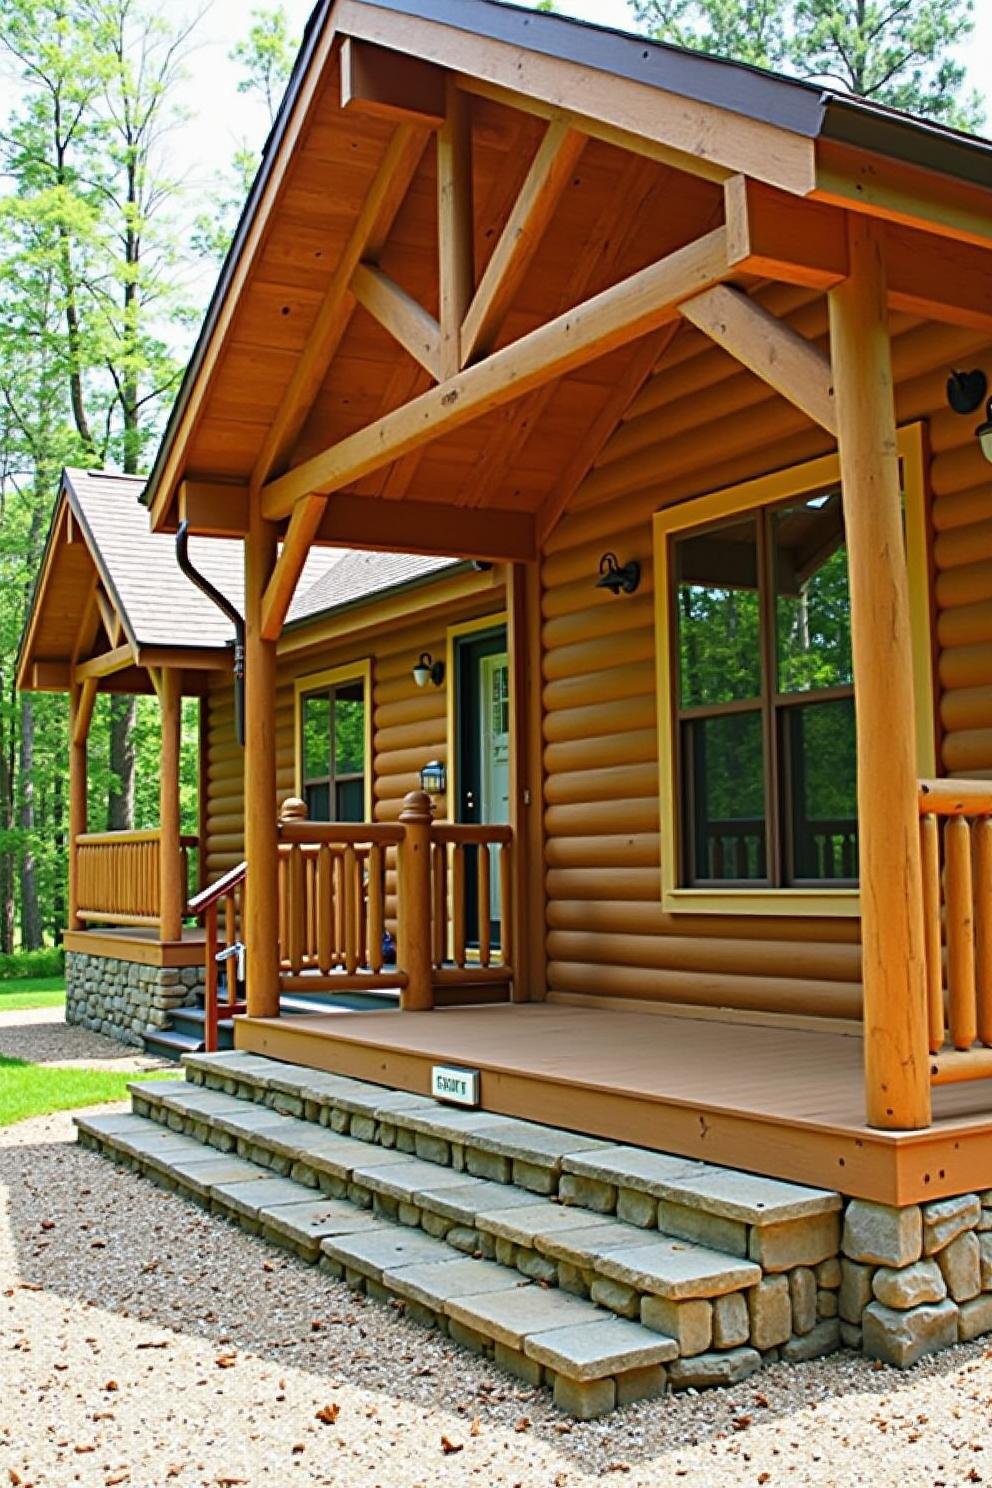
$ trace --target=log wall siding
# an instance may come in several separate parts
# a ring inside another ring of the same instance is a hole
[[[661,370],[641,392],[545,546],[542,568],[543,667],[548,986],[552,992],[841,1017],[860,1017],[860,928],[856,919],[668,914],[661,904],[651,517],[656,509],[830,452],[833,440],[727,356],[685,327],[670,348]],[[992,471],[979,453],[972,418],[955,416],[946,407],[945,382],[951,365],[983,365],[992,379],[992,350],[974,332],[892,316],[898,422],[927,419],[930,442],[943,761],[945,769],[992,774]],[[803,333],[826,345],[826,305],[807,291],[782,286],[769,291],[765,303]],[[604,549],[642,564],[642,584],[634,597],[617,599],[592,585]]]
[[[419,771],[432,758],[447,762],[447,675],[441,687],[417,688],[411,670],[419,654],[427,649],[436,660],[446,658],[446,627],[482,614],[501,612],[504,602],[503,590],[490,587],[485,593],[441,614],[428,615],[375,636],[335,642],[279,660],[276,714],[277,766],[277,805],[295,792],[294,684],[297,679],[372,657],[374,820],[396,821],[405,793],[419,788]],[[243,759],[234,739],[233,691],[227,687],[210,692],[207,703],[209,744],[207,824],[207,882],[212,882],[243,857]],[[437,803],[438,818],[447,814],[447,800],[442,796]],[[391,870],[386,883],[391,897],[395,887]]]

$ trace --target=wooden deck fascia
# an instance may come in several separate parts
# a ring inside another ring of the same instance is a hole
[[[164,968],[179,968],[202,965],[204,953],[203,931],[199,929],[186,929],[182,939],[161,941],[156,931],[108,929],[65,931],[63,943],[67,952],[119,959],[126,962]]]
[[[922,1132],[882,1132],[860,1125],[801,1119],[772,1109],[758,1112],[652,1091],[609,1088],[577,1073],[573,1078],[527,1068],[527,1040],[522,1040],[519,1061],[497,1061],[481,1053],[471,1063],[482,1071],[482,1108],[520,1118],[840,1191],[846,1195],[898,1206],[992,1187],[992,1116],[946,1118]],[[451,1059],[442,1037],[431,1050],[403,1048],[389,1037],[388,1014],[369,1015],[383,1022],[381,1036],[369,1034],[367,1016],[360,1036],[350,1027],[354,1014],[309,1018],[236,1020],[235,1045],[241,1050],[421,1094],[429,1094],[431,1065]],[[716,1066],[712,1085],[721,1088]]]

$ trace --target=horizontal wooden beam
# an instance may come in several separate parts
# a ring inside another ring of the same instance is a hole
[[[285,519],[301,496],[334,492],[387,465],[407,453],[658,328],[677,316],[679,303],[726,277],[727,271],[727,235],[722,226],[566,312],[363,429],[306,460],[263,489],[263,514],[268,521]]]
[[[741,291],[726,285],[718,285],[681,305],[681,314],[733,357],[833,435],[838,431],[830,360],[824,353]]]
[[[247,531],[248,515],[248,485],[205,480],[188,479],[181,482],[178,489],[178,516],[180,521],[188,521],[191,532],[197,535],[216,537],[241,537]]]
[[[172,668],[183,671],[230,671],[232,664],[232,652],[229,648],[157,647],[153,646],[139,648],[138,663],[147,668]]]
[[[78,663],[75,667],[75,681],[80,682],[90,679],[97,679],[109,675],[135,663],[136,658],[130,644],[126,643],[106,652]]]
[[[267,584],[262,601],[261,632],[263,640],[278,640],[309,551],[327,504],[327,497],[306,497],[299,501],[293,511],[276,564]]]
[[[436,381],[440,378],[441,334],[438,322],[400,286],[372,264],[360,263],[353,274],[350,287],[355,298]]]
[[[18,684],[21,689],[37,691],[67,692],[72,684],[72,665],[65,661],[42,661],[32,662],[26,679]]]
[[[822,201],[796,198],[755,181],[737,176],[724,187],[730,262],[741,272],[828,291],[848,276],[846,212]],[[957,241],[895,221],[885,222],[884,239],[889,307],[926,318],[992,333],[992,253],[970,241]]]
[[[412,123],[435,129],[440,127],[445,118],[445,79],[443,69],[426,60],[345,36],[341,52],[341,103],[344,110],[401,123]]]
[[[466,365],[491,349],[506,313],[536,252],[542,236],[551,220],[586,141],[587,137],[556,117],[550,121],[515,203],[483,274],[464,320],[461,332],[461,366]]]
[[[534,518],[528,513],[506,509],[454,507],[445,504],[408,499],[393,501],[357,496],[340,491],[328,501],[314,539],[317,543],[382,551],[453,557],[491,562],[529,562],[536,557]]]

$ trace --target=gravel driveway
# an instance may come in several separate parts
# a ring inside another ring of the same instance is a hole
[[[68,1115],[32,1120],[0,1132],[0,1485],[18,1488],[191,1488],[196,1485],[333,1485],[337,1488],[433,1488],[475,1483],[502,1488],[578,1488],[595,1483],[713,1488],[726,1484],[893,1488],[992,1483],[992,1350],[973,1344],[901,1374],[844,1354],[818,1364],[776,1367],[734,1389],[634,1406],[598,1423],[576,1424],[555,1413],[545,1391],[532,1392],[377,1303],[355,1297],[346,1287],[76,1146]]]
[[[122,1073],[163,1067],[163,1060],[147,1057],[139,1050],[78,1026],[65,1024],[64,1009],[60,1005],[35,1009],[0,1012],[0,1054],[36,1063],[91,1068]]]

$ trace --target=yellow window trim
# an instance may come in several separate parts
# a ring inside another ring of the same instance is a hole
[[[457,799],[457,773],[456,720],[457,690],[455,670],[456,643],[465,636],[508,627],[508,612],[503,610],[486,614],[448,626],[445,633],[446,743],[446,769],[448,814],[451,820],[455,819],[454,812]]]
[[[294,682],[294,779],[296,796],[302,798],[302,698],[307,694],[357,681],[362,682],[365,720],[364,755],[365,759],[364,814],[366,821],[373,821],[373,744],[372,721],[372,658],[365,658],[338,667],[299,677]]]
[[[653,520],[662,886],[663,907],[670,912],[781,916],[860,916],[860,892],[856,889],[685,888],[678,885],[677,872],[680,855],[674,670],[669,598],[669,539],[673,534],[749,510],[770,505],[840,481],[839,456],[835,453],[689,500],[657,512]],[[898,447],[903,470],[906,540],[916,717],[915,724],[918,770],[923,779],[936,775],[933,649],[925,462],[924,424],[917,422],[898,431]]]

